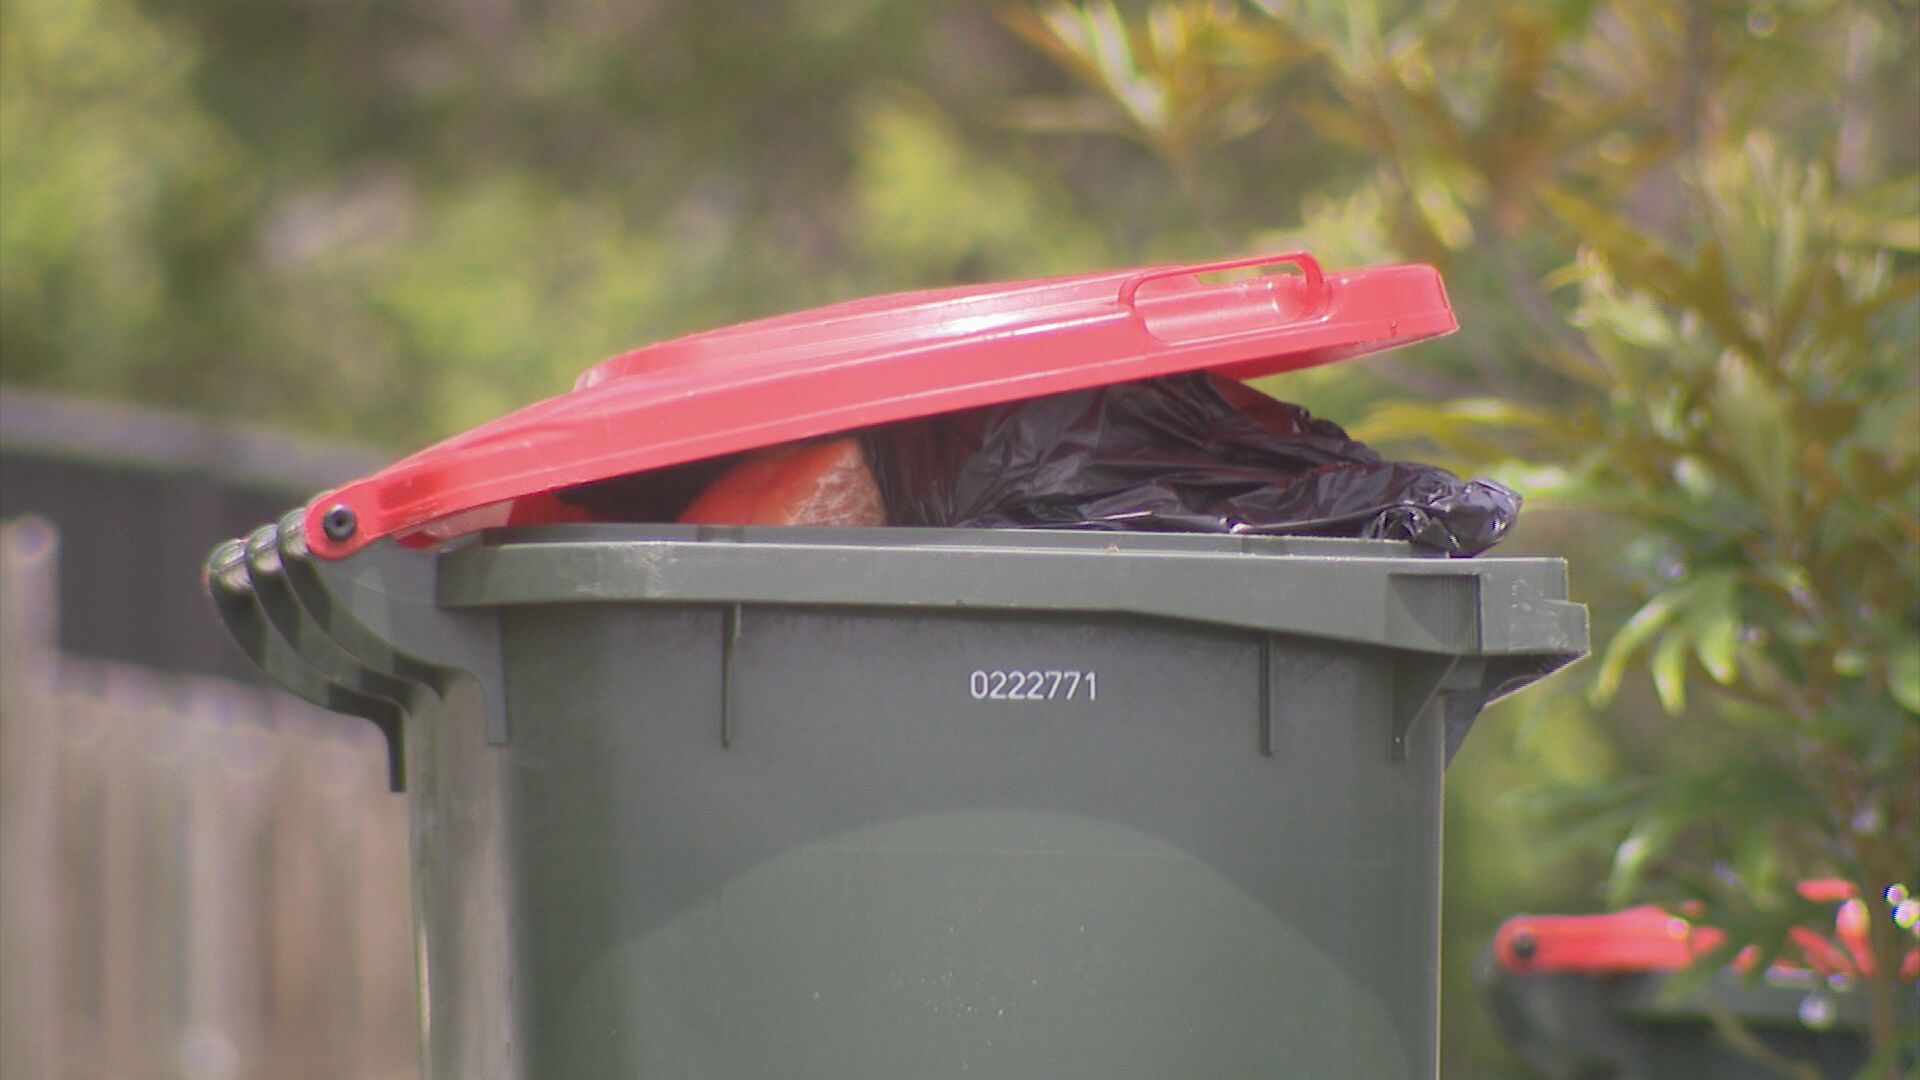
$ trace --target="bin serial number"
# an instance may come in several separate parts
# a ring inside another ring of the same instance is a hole
[[[1035,702],[1080,700],[1097,701],[1097,675],[1094,671],[1011,669],[975,669],[968,674],[968,689],[971,697],[976,700]]]

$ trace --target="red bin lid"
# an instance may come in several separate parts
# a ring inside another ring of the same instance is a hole
[[[572,390],[477,427],[313,500],[304,518],[308,547],[319,556],[339,559],[385,536],[422,544],[505,522],[510,501],[585,483],[884,423],[1109,384],[1200,370],[1244,379],[1346,359],[1449,333],[1457,326],[1437,271],[1428,266],[1400,265],[1324,274],[1312,256],[1298,252],[1188,265],[1170,265],[868,298],[689,335],[615,356],[583,372]],[[1299,271],[1207,282],[1204,273],[1285,264]]]

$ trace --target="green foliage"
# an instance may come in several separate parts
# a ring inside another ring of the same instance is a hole
[[[1096,0],[1085,5],[1056,4],[1038,11],[1014,7],[1005,14],[1008,25],[1095,91],[1092,97],[1028,100],[1015,115],[1029,130],[1097,130],[1137,138],[1189,178],[1203,153],[1262,128],[1272,111],[1260,91],[1305,50],[1268,33],[1250,30],[1237,5],[1210,0],[1154,5],[1138,23],[1130,23],[1110,1]]]
[[[123,0],[7,0],[0,46],[0,308],[0,353],[9,376],[48,377],[59,371],[79,384],[137,383],[146,351],[170,339],[193,347],[211,344],[197,326],[181,325],[175,317],[181,305],[204,299],[204,283],[170,268],[155,250],[165,246],[190,265],[234,233],[237,205],[248,199],[244,149],[196,107],[189,80],[196,60],[193,43]],[[40,107],[48,99],[66,103],[60,111]]]
[[[925,98],[897,88],[866,101],[858,113],[859,130],[852,190],[860,247],[871,259],[899,275],[893,285],[946,284],[962,278],[1003,278],[1067,272],[1098,264],[1105,246],[1097,231],[1072,216],[1066,195],[978,152],[945,114]]]
[[[1113,259],[1108,239],[989,114],[1025,50],[984,11],[933,6],[755,0],[729,5],[345,5],[293,0],[183,6],[125,0],[0,0],[0,376],[8,382],[143,400],[254,422],[413,447],[565,388],[580,369],[613,352],[705,326],[906,286],[1092,268]]]

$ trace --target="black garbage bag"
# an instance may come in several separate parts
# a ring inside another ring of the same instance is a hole
[[[1098,388],[925,418],[871,429],[862,436],[893,525],[950,527],[1049,528],[1394,538],[1453,555],[1474,555],[1497,543],[1516,517],[1521,501],[1518,493],[1490,480],[1463,480],[1440,468],[1385,460],[1332,423],[1231,380],[1199,372]]]

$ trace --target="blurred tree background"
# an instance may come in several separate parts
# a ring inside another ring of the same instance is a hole
[[[1442,267],[1464,327],[1456,337],[1401,354],[1285,376],[1267,385],[1397,452],[1505,479],[1531,498],[1509,548],[1570,555],[1577,596],[1594,606],[1600,659],[1486,715],[1451,769],[1447,833],[1445,1051],[1448,1076],[1518,1076],[1473,1003],[1468,967],[1505,914],[1689,898],[1763,946],[1809,914],[1787,884],[1837,875],[1870,888],[1876,946],[1890,957],[1903,938],[1874,889],[1898,879],[1920,888],[1920,7],[1908,0],[1314,1],[979,4],[761,0],[722,5],[612,0],[0,0],[0,380],[407,450],[553,392],[598,357],[687,330],[878,291],[1304,246],[1332,267],[1412,258]]]

